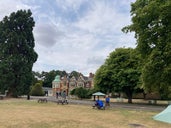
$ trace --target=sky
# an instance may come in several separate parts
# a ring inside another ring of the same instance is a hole
[[[121,31],[122,28],[130,24],[131,24],[131,20],[130,11],[131,7],[130,4],[136,0],[0,0],[0,22],[5,16],[9,16],[11,13],[21,9],[30,9],[35,22],[35,26],[33,32],[35,40],[35,50],[38,55],[38,59],[33,66],[33,71],[37,71],[40,72],[44,71],[48,72],[54,70],[59,70],[69,72],[76,71],[88,76],[89,72],[95,73],[98,68],[103,64],[104,64],[105,60],[109,55],[112,52],[117,48],[126,47],[124,48],[131,47],[133,48],[136,47],[136,41],[134,37],[134,33],[128,33],[126,34]]]

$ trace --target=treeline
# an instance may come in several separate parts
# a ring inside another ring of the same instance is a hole
[[[81,75],[83,75],[82,73],[75,71],[71,71],[73,72],[68,73],[65,71],[55,70],[51,70],[53,71],[45,72],[46,71],[39,72],[33,71],[34,80],[33,83],[34,84],[41,81],[43,87],[52,87],[52,82],[55,78],[56,75],[59,75],[61,77],[68,76],[66,77],[71,78],[73,76],[77,78]]]

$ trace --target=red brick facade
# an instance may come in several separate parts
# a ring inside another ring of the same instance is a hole
[[[54,81],[52,82],[52,86],[53,96],[56,96],[56,93],[61,93],[65,92],[67,96],[68,94],[69,96],[69,92],[73,90],[75,88],[81,87],[89,89],[94,87],[93,81],[94,75],[95,74],[90,73],[88,77],[86,77],[82,75],[81,75],[77,78],[73,76],[70,78],[66,76],[62,77],[58,76],[58,75],[56,76]]]

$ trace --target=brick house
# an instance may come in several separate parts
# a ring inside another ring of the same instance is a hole
[[[58,74],[52,82],[52,88],[53,96],[57,96],[55,95],[60,94],[64,92],[68,95],[69,95],[70,91],[71,91],[76,88],[81,87],[89,89],[94,87],[93,80],[94,74],[90,73],[88,77],[84,76],[80,74],[78,78],[77,78],[73,76],[70,79],[68,76],[60,77]]]

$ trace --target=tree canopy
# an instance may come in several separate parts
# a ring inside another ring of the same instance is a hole
[[[123,31],[128,32],[135,32],[135,36],[137,40],[137,47],[145,61],[142,73],[142,77],[144,88],[148,91],[159,91],[168,90],[168,87],[171,86],[171,79],[170,81],[171,73],[171,35],[171,10],[170,12],[171,6],[171,1],[169,0],[136,0],[136,2],[131,4],[131,8],[132,24],[124,28],[123,27]]]
[[[10,16],[5,16],[1,22],[0,23],[0,78],[3,82],[0,82],[0,87],[1,91],[8,90],[8,95],[11,96],[15,96],[15,97],[22,94],[29,94],[29,89],[32,83],[32,77],[33,79],[32,71],[32,67],[38,56],[36,52],[34,50],[35,42],[34,44],[33,28],[35,24],[30,10],[19,10],[19,11],[11,13]]]
[[[43,90],[42,85],[41,83],[36,83],[35,85],[31,86],[30,94],[33,96],[43,96],[45,94]]]
[[[111,92],[112,90],[116,92],[123,92],[127,95],[129,104],[130,103],[132,103],[132,95],[133,93],[138,87],[140,80],[141,71],[140,60],[139,54],[133,49],[129,48],[117,48],[119,49],[115,49],[115,51],[111,52],[109,56],[106,60],[104,64],[96,71],[94,81],[95,86],[97,86],[97,87],[105,92]]]

